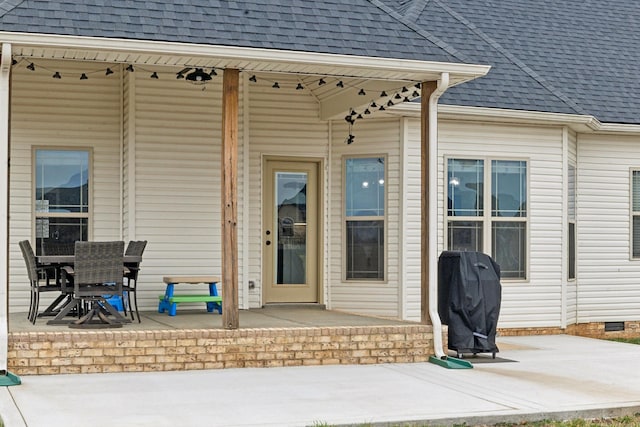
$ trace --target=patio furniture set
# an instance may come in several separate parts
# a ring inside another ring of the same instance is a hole
[[[43,254],[36,256],[29,240],[18,242],[26,264],[31,287],[31,294],[28,318],[34,325],[38,317],[54,316],[47,324],[67,324],[73,328],[90,328],[119,327],[135,318],[140,322],[140,317],[137,305],[137,281],[146,241],[130,241],[125,252],[124,241],[87,242],[79,240],[73,244],[43,245]],[[60,293],[42,313],[38,314],[40,293],[57,292]],[[109,301],[114,296],[122,299],[124,308],[128,309],[131,319],[122,315]]]
[[[119,327],[136,319],[141,322],[137,301],[137,284],[142,256],[148,241],[130,241],[125,251],[123,241],[89,242],[81,241],[57,244],[47,243],[42,245],[42,254],[36,256],[29,241],[25,240],[19,243],[26,265],[31,286],[30,306],[27,318],[34,325],[38,317],[54,317],[46,323],[52,325],[67,325],[72,328],[96,328]],[[214,276],[166,276],[162,278],[166,286],[165,294],[159,296],[158,313],[167,311],[169,316],[175,316],[178,303],[204,302],[208,312],[216,311],[222,314],[222,297],[218,292],[217,285],[221,280]],[[175,293],[175,284],[193,285],[202,283],[208,285],[208,294]],[[38,313],[40,293],[57,292],[57,296],[42,312]],[[122,301],[123,316],[111,302]],[[127,308],[131,319],[126,318]]]

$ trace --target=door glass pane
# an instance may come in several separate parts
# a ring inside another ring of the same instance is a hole
[[[384,220],[374,221],[347,221],[346,225],[347,245],[347,279],[380,279],[384,278]]]
[[[275,172],[275,191],[277,227],[276,284],[306,284],[306,279],[307,228],[306,217],[306,191],[308,179],[307,173],[301,172]]]
[[[53,150],[36,150],[36,175],[35,179],[36,185],[35,193],[36,201],[36,213],[88,213],[89,151]]]
[[[448,159],[448,166],[447,180],[448,184],[448,216],[480,216],[484,215],[483,210],[484,165],[483,160],[456,159]]]

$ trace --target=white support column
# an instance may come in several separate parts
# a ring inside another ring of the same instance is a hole
[[[8,372],[8,290],[9,286],[8,267],[9,260],[8,251],[9,246],[8,201],[9,177],[9,145],[10,103],[10,75],[12,58],[10,44],[4,43],[2,47],[0,59],[0,276],[1,280],[0,285],[0,385],[12,385],[21,383],[19,378]]]

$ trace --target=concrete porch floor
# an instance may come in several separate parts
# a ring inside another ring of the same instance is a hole
[[[354,326],[407,325],[413,325],[417,323],[372,316],[367,316],[325,309],[321,306],[311,305],[275,305],[262,308],[239,311],[239,319],[240,329],[251,328],[289,328],[312,327]],[[203,309],[183,307],[179,306],[176,316],[170,316],[166,313],[159,313],[155,311],[145,311],[140,313],[142,320],[140,324],[136,321],[114,330],[129,331],[146,331],[192,329],[222,329],[222,316],[216,312],[210,314]],[[31,324],[27,319],[26,313],[12,313],[9,317],[9,332],[49,332],[72,331],[67,325],[47,325],[48,317],[38,318],[35,325]]]

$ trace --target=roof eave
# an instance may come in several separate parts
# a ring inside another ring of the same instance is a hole
[[[62,50],[87,51],[89,61],[96,52],[113,53],[114,58],[127,54],[137,55],[142,58],[149,56],[171,56],[175,65],[195,65],[190,63],[177,63],[181,60],[194,62],[200,59],[215,58],[220,60],[226,68],[236,68],[247,71],[294,73],[309,74],[311,70],[318,75],[325,75],[384,80],[413,81],[418,82],[435,80],[444,72],[449,73],[452,84],[457,84],[483,76],[489,71],[490,67],[485,65],[439,62],[311,52],[230,46],[109,38],[88,37],[52,34],[7,32],[0,32],[0,43],[11,43],[15,52],[17,48],[49,51],[52,59],[56,50],[60,56]],[[102,54],[98,60],[108,62],[110,56]],[[112,62],[125,62],[116,60]]]

